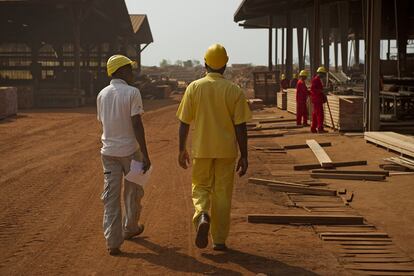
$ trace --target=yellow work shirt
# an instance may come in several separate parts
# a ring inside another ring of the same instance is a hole
[[[193,158],[236,158],[238,154],[237,147],[237,142],[235,132],[235,126],[246,122],[251,119],[251,112],[247,103],[246,98],[242,90],[234,83],[225,79],[220,73],[208,73],[205,77],[191,83],[187,88],[177,112],[178,119],[184,123],[190,124],[194,121],[194,126],[192,134],[192,154]]]

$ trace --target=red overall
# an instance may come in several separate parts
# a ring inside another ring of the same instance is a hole
[[[318,75],[317,75],[312,79],[311,84],[310,93],[313,106],[312,119],[311,130],[312,132],[316,132],[316,130],[322,131],[323,129],[324,114],[323,107],[324,100],[323,87],[322,81]]]
[[[281,81],[281,88],[284,90],[289,88],[289,81],[286,79],[282,80]]]
[[[308,116],[307,104],[307,100],[309,92],[306,86],[306,82],[301,79],[297,81],[296,92],[296,105],[297,111],[296,113],[297,125],[307,125]]]

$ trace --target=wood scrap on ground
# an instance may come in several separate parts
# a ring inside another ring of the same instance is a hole
[[[248,138],[267,138],[276,137],[280,137],[284,136],[284,133],[260,133],[256,134],[248,134]]]
[[[273,214],[248,214],[248,223],[258,223],[281,224],[312,224],[316,225],[320,224],[325,225],[333,225],[338,224],[342,225],[345,224],[350,225],[354,225],[363,224],[363,217],[354,215],[295,215],[279,214],[281,215]]]
[[[330,170],[320,169],[316,169],[311,171],[313,172],[311,173],[324,173],[347,174],[363,174],[378,175],[382,175],[389,176],[389,171],[382,170],[378,171],[368,170]]]
[[[354,161],[336,162],[332,162],[333,167],[339,167],[354,166],[367,165],[367,161],[363,160],[359,161]],[[321,168],[321,165],[319,164],[301,164],[299,165],[294,165],[294,170],[308,170]]]
[[[338,174],[333,172],[331,173],[312,173],[309,175],[313,178],[333,179],[350,180],[356,180],[375,181],[380,181],[385,180],[386,176],[385,175],[367,174]]]
[[[414,137],[404,135],[393,132],[364,132],[364,139],[367,141],[386,148],[414,158]]]

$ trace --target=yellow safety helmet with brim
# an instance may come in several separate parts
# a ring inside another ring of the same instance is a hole
[[[325,67],[322,66],[317,69],[317,73],[327,73],[327,71]]]
[[[300,77],[308,77],[308,71],[304,70],[301,70],[299,74]]]
[[[227,63],[229,59],[225,48],[220,44],[212,44],[207,50],[204,57],[205,63],[211,68],[215,70],[217,70],[223,68]]]
[[[285,74],[282,74],[281,76],[281,80],[285,80],[286,78]]]
[[[136,63],[127,57],[123,55],[114,55],[110,57],[107,62],[107,73],[110,78],[119,68],[129,64],[134,68],[136,67]]]

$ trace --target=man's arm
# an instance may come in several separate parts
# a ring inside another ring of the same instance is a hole
[[[179,164],[182,168],[186,169],[188,168],[188,164],[190,164],[190,160],[189,155],[186,148],[186,144],[189,132],[190,125],[180,121],[179,134],[179,156],[178,158]]]
[[[143,155],[143,167],[144,173],[151,167],[151,163],[149,157],[146,144],[145,134],[144,127],[142,121],[141,115],[137,114],[131,118],[135,136],[138,143],[140,147],[140,149]]]
[[[246,123],[241,123],[243,124],[235,125],[235,129],[237,141],[239,146],[241,156],[238,162],[236,171],[239,172],[240,177],[246,174],[248,167],[248,159],[247,138],[247,130]]]

